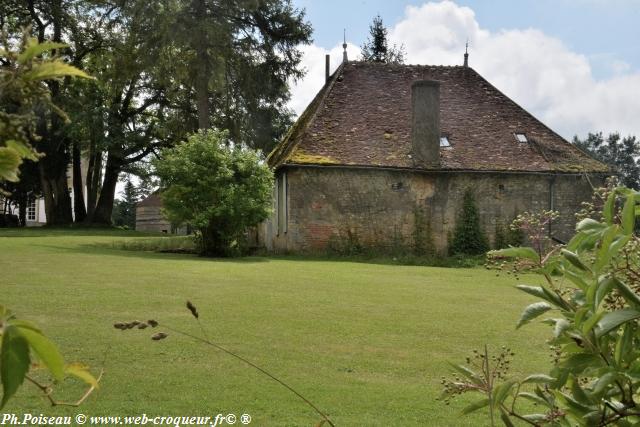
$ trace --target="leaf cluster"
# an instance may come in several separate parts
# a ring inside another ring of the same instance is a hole
[[[640,278],[640,262],[637,248],[640,238],[635,232],[635,223],[640,214],[640,193],[625,187],[617,187],[610,192],[602,208],[601,220],[586,218],[577,224],[576,234],[565,246],[542,257],[534,248],[509,248],[492,252],[494,256],[524,260],[537,266],[545,283],[537,285],[518,285],[517,289],[541,299],[525,308],[517,325],[518,328],[545,315],[544,322],[552,326],[552,336],[549,342],[557,351],[556,359],[545,379],[544,386],[536,386],[532,392],[519,390],[527,381],[514,381],[509,394],[515,403],[498,407],[505,425],[512,425],[515,419],[534,425],[581,425],[585,426],[634,425],[640,421],[637,401],[640,384],[640,299],[633,281]],[[515,402],[521,398],[533,401],[544,407],[545,413],[522,415]]]
[[[33,147],[30,142],[38,138],[35,129],[35,108],[44,104],[66,119],[65,113],[52,103],[48,87],[43,84],[44,81],[66,77],[77,77],[90,78],[87,74],[73,66],[64,62],[53,53],[67,46],[60,43],[47,42],[39,43],[24,30],[20,44],[16,49],[10,42],[8,35],[4,32],[0,34],[0,57],[2,64],[0,71],[0,148],[0,180],[18,182],[18,169],[24,159],[38,160],[40,155]]]

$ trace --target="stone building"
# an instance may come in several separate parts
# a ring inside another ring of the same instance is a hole
[[[356,242],[361,246],[389,248],[400,246],[410,249],[421,244],[426,223],[430,232],[429,238],[436,250],[443,252],[447,250],[447,237],[453,230],[465,191],[472,188],[481,216],[481,227],[493,243],[497,228],[510,223],[518,213],[548,209],[560,211],[561,218],[550,229],[551,235],[562,240],[569,239],[575,224],[574,213],[592,193],[592,185],[599,184],[608,171],[607,167],[576,148],[515,103],[467,65],[462,66],[426,66],[344,62],[331,76],[283,140],[267,158],[275,172],[274,215],[259,228],[260,244],[271,251],[324,251],[329,245]]]

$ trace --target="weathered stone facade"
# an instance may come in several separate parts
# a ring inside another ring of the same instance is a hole
[[[345,63],[333,74],[281,142],[266,159],[278,177],[274,192],[274,216],[260,228],[260,243],[269,250],[280,252],[309,252],[333,249],[343,252],[365,249],[445,253],[467,190],[472,188],[479,209],[481,226],[494,246],[498,229],[504,237],[506,228],[519,213],[557,210],[562,217],[548,230],[552,237],[565,242],[571,236],[575,225],[574,215],[582,202],[591,199],[592,185],[599,185],[609,168],[569,143],[503,94],[465,63],[463,67],[360,63]]]
[[[260,243],[268,249],[277,252],[323,252],[333,245],[356,244],[371,248],[412,250],[420,239],[430,238],[424,232],[427,223],[431,231],[430,239],[438,252],[447,252],[447,235],[453,230],[466,188],[473,189],[481,217],[481,226],[492,244],[495,239],[496,225],[508,225],[518,213],[552,209],[560,212],[561,218],[552,226],[551,235],[565,241],[571,236],[575,225],[575,213],[583,201],[589,200],[594,185],[602,181],[602,175],[566,174],[541,173],[410,171],[376,168],[290,166],[279,170],[277,177],[280,184],[286,174],[284,194],[280,194],[280,207],[275,202],[274,216],[261,226]]]

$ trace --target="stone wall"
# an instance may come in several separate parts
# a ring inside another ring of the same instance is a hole
[[[260,245],[276,252],[314,252],[326,250],[328,246],[353,245],[391,249],[411,249],[424,238],[426,226],[431,229],[432,242],[438,252],[447,252],[447,235],[453,231],[457,215],[461,208],[463,195],[467,188],[473,189],[481,216],[481,225],[493,245],[497,225],[508,225],[519,212],[552,209],[560,211],[561,218],[552,228],[552,235],[565,241],[572,235],[575,224],[574,214],[582,202],[590,199],[592,191],[588,180],[583,175],[557,174],[430,172],[405,172],[396,170],[325,167],[290,167],[279,171],[277,176],[280,180],[285,172],[287,176],[287,232],[279,230],[276,217],[279,209],[274,209],[274,216],[259,227]],[[600,185],[603,177],[590,177],[594,185]]]

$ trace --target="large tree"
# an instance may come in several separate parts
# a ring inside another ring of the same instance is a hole
[[[115,7],[107,1],[41,0],[5,0],[0,11],[0,21],[14,40],[24,28],[30,28],[33,35],[40,44],[50,40],[56,43],[66,43],[65,47],[53,52],[69,63],[81,69],[88,56],[102,48],[104,42],[103,29],[110,21],[110,16]],[[71,198],[69,189],[67,173],[72,160],[73,142],[67,133],[68,121],[51,105],[57,105],[64,109],[66,108],[65,100],[68,96],[67,89],[70,85],[70,79],[58,80],[47,81],[48,91],[53,104],[43,104],[36,107],[36,133],[39,139],[31,141],[37,150],[44,155],[38,163],[38,174],[45,203],[45,210],[48,224],[61,225],[68,224],[72,221]],[[76,178],[74,187],[82,201],[82,186]]]
[[[291,112],[284,106],[289,97],[288,81],[302,76],[299,45],[310,41],[311,29],[302,12],[293,8],[288,0],[129,0],[6,0],[0,18],[11,33],[28,24],[39,40],[50,39],[64,41],[70,46],[60,52],[65,60],[87,71],[98,78],[96,83],[54,82],[50,85],[52,99],[76,118],[71,126],[45,109],[39,112],[40,150],[47,155],[38,166],[49,224],[67,224],[73,219],[67,174],[72,165],[75,220],[93,223],[111,223],[116,185],[121,174],[135,172],[137,163],[157,154],[161,148],[171,145],[196,129],[210,127],[227,130],[232,141],[268,151],[277,141],[291,122]],[[82,177],[86,172],[86,194]]]
[[[384,25],[381,16],[377,15],[370,26],[370,33],[366,42],[362,45],[361,50],[362,60],[366,62],[386,63],[403,64],[405,57],[404,46],[397,47],[397,45],[389,46],[388,37],[388,30]]]
[[[610,133],[605,140],[602,132],[597,133],[589,133],[587,137],[582,140],[575,135],[573,142],[576,146],[589,153],[599,160],[611,166],[612,170],[618,175],[622,184],[633,189],[640,189],[640,141],[634,136],[629,136],[622,138],[619,133]]]
[[[172,3],[175,7],[157,26],[165,38],[165,45],[176,47],[173,51],[180,55],[181,68],[172,68],[177,81],[195,100],[194,108],[197,113],[197,127],[202,130],[211,127],[227,130],[232,140],[244,143],[253,148],[270,150],[285,131],[290,122],[290,112],[284,106],[289,97],[288,80],[302,77],[300,44],[310,43],[311,27],[304,19],[304,12],[293,8],[289,0],[180,0]],[[172,27],[175,31],[164,31]]]

